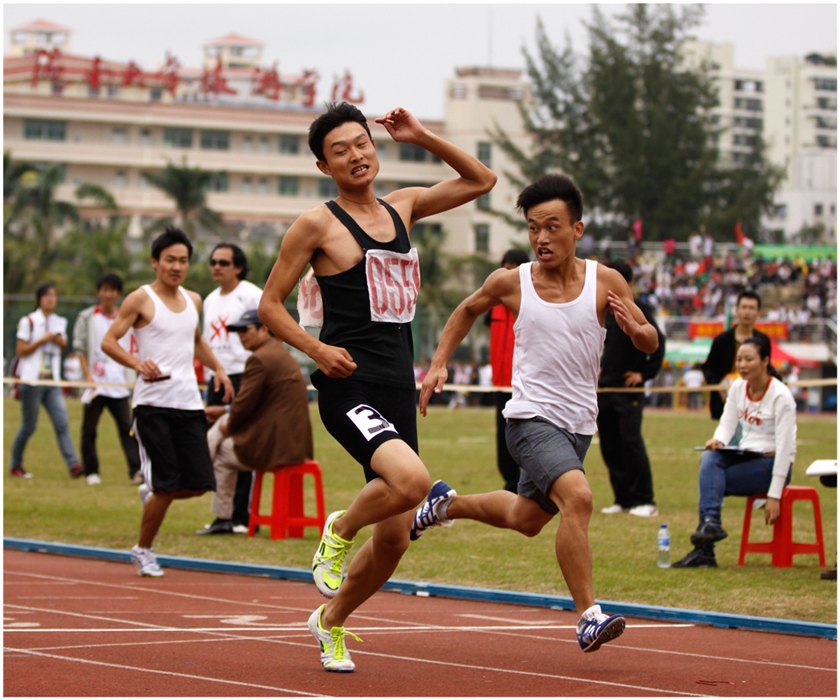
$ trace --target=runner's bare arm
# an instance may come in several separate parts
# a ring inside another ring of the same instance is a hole
[[[124,350],[118,341],[134,326],[141,317],[141,309],[143,305],[149,298],[145,291],[137,290],[127,295],[120,307],[116,318],[107,331],[101,343],[102,350],[110,357],[119,363],[138,372],[147,378],[155,378],[162,373],[153,360],[149,359],[141,362],[139,358]]]
[[[614,315],[619,326],[631,339],[635,347],[641,351],[650,354],[655,352],[659,346],[658,335],[655,328],[648,322],[641,310],[635,303],[629,285],[621,274],[615,270],[599,266],[599,278],[604,280],[607,291],[607,304],[609,309]]]
[[[398,107],[375,121],[383,125],[395,141],[420,146],[439,157],[459,174],[459,178],[445,181],[428,188],[406,188],[398,190],[387,197],[389,202],[407,197],[413,198],[410,226],[422,218],[453,209],[475,199],[491,190],[497,179],[496,175],[476,158],[465,151],[429,131],[408,110]]]
[[[259,307],[259,319],[276,337],[303,352],[312,359],[327,376],[335,378],[349,376],[356,368],[356,364],[345,349],[324,344],[302,329],[285,308],[284,303],[300,278],[316,251],[318,239],[318,228],[316,224],[316,215],[311,211],[303,214],[288,230],[283,239],[279,255],[264,288]]]
[[[509,306],[514,306],[514,312],[518,311],[518,306],[511,303],[515,283],[518,279],[518,271],[500,269],[493,272],[481,287],[459,304],[446,323],[437,348],[430,364],[430,368],[422,384],[419,402],[419,410],[424,417],[432,393],[440,393],[448,375],[446,365],[451,355],[467,335],[479,317],[498,304],[505,303]]]

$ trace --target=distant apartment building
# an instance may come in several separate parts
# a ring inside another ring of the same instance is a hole
[[[261,242],[271,247],[301,213],[337,195],[333,181],[318,171],[307,145],[308,128],[328,99],[353,101],[364,111],[363,93],[348,72],[335,80],[331,94],[317,94],[317,66],[295,75],[282,73],[264,58],[262,42],[232,33],[204,43],[201,67],[182,67],[176,56],[167,54],[155,69],[70,52],[71,29],[40,19],[11,29],[4,64],[4,148],[16,160],[62,164],[65,177],[56,196],[71,200],[78,184],[89,182],[111,190],[122,210],[131,217],[130,235],[137,237],[149,222],[174,212],[171,200],[147,182],[143,173],[160,170],[169,162],[197,166],[214,174],[207,204],[222,214],[242,242]],[[427,128],[474,154],[499,173],[510,165],[486,132],[498,123],[521,147],[528,145],[516,104],[530,93],[520,70],[460,67],[446,86],[444,121],[422,121]],[[420,222],[419,226],[437,227],[446,234],[444,251],[458,255],[478,254],[499,260],[514,240],[525,242],[522,232],[490,213],[490,209],[512,210],[517,194],[502,176],[493,192],[477,201]],[[400,187],[429,185],[455,176],[454,171],[420,147],[393,142],[383,127],[373,123],[378,114],[366,114],[379,154],[381,169],[376,191],[380,197]]]
[[[764,141],[768,160],[786,171],[782,187],[776,196],[775,211],[762,222],[765,228],[789,241],[805,228],[821,227],[826,241],[836,241],[837,80],[836,56],[816,52],[804,57],[782,56],[768,58],[764,70],[739,69],[734,65],[735,44],[688,41],[684,47],[685,64],[696,67],[702,61],[709,61],[719,92],[719,104],[715,111],[716,122],[723,130],[716,142],[723,162],[743,163],[760,136]]]

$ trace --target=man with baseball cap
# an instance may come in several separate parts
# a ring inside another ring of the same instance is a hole
[[[228,330],[237,333],[244,348],[252,353],[246,361],[240,388],[232,402],[226,405],[206,406],[207,421],[214,422],[207,435],[217,485],[211,508],[216,516],[213,523],[200,530],[196,534],[233,534],[233,502],[237,474],[241,471],[252,471],[276,466],[297,464],[313,458],[313,440],[309,414],[307,387],[300,367],[282,343],[273,337],[260,321],[256,309],[248,309],[236,322],[228,324]]]

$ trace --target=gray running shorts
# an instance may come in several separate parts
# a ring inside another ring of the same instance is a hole
[[[553,484],[561,475],[574,469],[583,471],[583,462],[593,436],[572,433],[540,417],[525,419],[508,419],[506,426],[506,440],[509,451],[522,469],[518,486],[518,494],[535,501],[544,511],[552,515],[558,514],[559,510],[549,496]]]

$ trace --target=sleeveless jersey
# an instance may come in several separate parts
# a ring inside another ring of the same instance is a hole
[[[186,302],[186,308],[179,313],[172,312],[148,284],[142,287],[154,303],[155,312],[151,323],[141,328],[134,329],[138,347],[138,356],[140,360],[152,359],[164,373],[171,375],[170,379],[149,382],[139,375],[134,390],[132,406],[144,405],[186,410],[203,410],[203,404],[199,391],[194,366],[195,334],[198,323],[198,312],[194,302],[181,286],[179,290]]]
[[[548,303],[537,295],[531,276],[532,262],[519,266],[521,293],[520,311],[514,325],[515,341],[511,398],[503,412],[504,417],[523,419],[540,417],[573,433],[593,436],[597,431],[596,419],[598,411],[596,390],[601,357],[606,331],[599,323],[597,311],[597,261],[586,260],[584,285],[580,295],[572,301],[563,303]]]
[[[411,248],[407,232],[401,219],[393,208],[380,198],[379,202],[389,212],[396,230],[396,238],[384,243],[372,239],[334,200],[326,203],[330,210],[349,231],[365,252],[365,258],[348,270],[329,276],[316,276],[323,302],[323,324],[319,338],[323,343],[345,348],[358,366],[350,377],[356,380],[402,388],[414,389],[412,320],[414,315],[420,282],[417,252]],[[319,369],[312,373],[313,385],[327,377]]]

